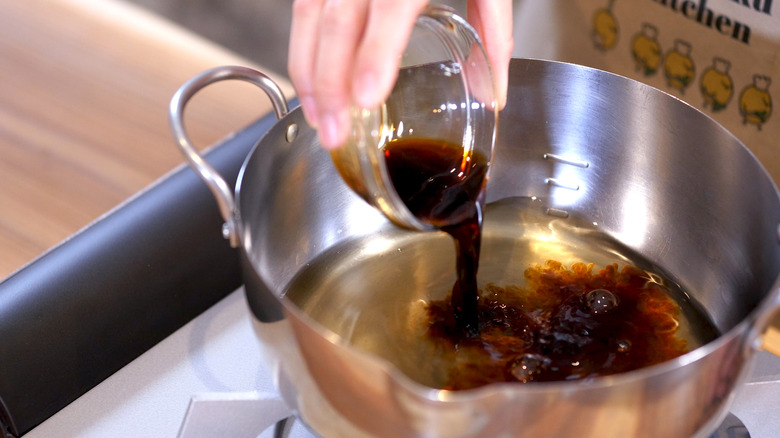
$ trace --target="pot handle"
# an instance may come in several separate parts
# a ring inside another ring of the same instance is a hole
[[[251,68],[236,66],[221,66],[204,71],[184,83],[176,92],[170,101],[169,110],[169,122],[177,144],[187,160],[190,166],[199,176],[209,188],[216,199],[221,215],[225,221],[222,231],[223,237],[230,241],[231,247],[238,247],[240,243],[237,227],[238,220],[233,192],[224,179],[202,156],[192,144],[184,127],[183,117],[184,109],[189,100],[199,91],[213,83],[226,80],[242,80],[253,84],[261,88],[268,96],[272,103],[277,120],[283,118],[289,111],[283,92],[277,84],[265,74]]]

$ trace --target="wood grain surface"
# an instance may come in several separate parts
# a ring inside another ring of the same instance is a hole
[[[26,1],[0,0],[0,187],[0,278],[3,278],[113,208],[184,161],[175,146],[166,121],[168,101],[181,83],[204,69],[225,64],[253,65],[248,61],[139,8],[114,0],[38,0]],[[199,145],[208,146],[270,111],[270,103],[260,91],[247,84],[217,84],[197,95],[188,108],[186,120],[192,139]],[[288,95],[293,95],[290,85],[276,78]]]

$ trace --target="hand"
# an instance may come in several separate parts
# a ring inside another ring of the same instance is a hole
[[[427,0],[294,0],[288,68],[291,80],[296,89],[305,117],[311,126],[318,129],[320,142],[326,149],[337,148],[347,139],[350,126],[349,108],[352,104],[362,108],[374,108],[387,99],[395,82],[400,65],[400,59],[408,42],[417,17],[428,2]],[[467,10],[469,21],[481,37],[492,65],[497,100],[501,108],[505,104],[509,63],[513,46],[512,33],[512,0],[469,0]]]

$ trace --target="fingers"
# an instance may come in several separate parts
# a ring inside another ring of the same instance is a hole
[[[408,42],[417,17],[427,3],[427,0],[375,0],[370,3],[366,30],[356,55],[354,71],[354,80],[351,92],[355,104],[362,108],[374,108],[387,99],[396,80],[402,56]]]
[[[428,0],[294,0],[288,66],[291,81],[295,87],[305,116],[310,125],[317,128],[321,145],[329,150],[341,145],[349,135],[350,121],[349,109],[352,104],[367,108],[374,108],[388,97],[397,76],[400,60],[417,16]]]
[[[508,81],[508,71],[513,48],[513,26],[512,19],[513,9],[512,0],[470,0],[468,4],[468,19],[479,35],[482,40],[492,67],[496,98],[499,108],[503,108],[506,104]]]
[[[322,9],[317,42],[318,46],[316,55],[313,75],[315,83],[314,96],[318,113],[318,126],[321,143],[327,148],[339,147],[349,135],[352,74],[355,56],[366,23],[367,9],[366,0],[326,0]]]
[[[355,53],[365,26],[368,0],[296,0],[293,5],[288,68],[291,80],[296,89],[305,117],[311,126],[317,128],[322,146],[329,149],[339,146],[346,140],[349,130],[350,83]]]
[[[319,19],[324,0],[295,0],[293,4],[293,15],[291,27],[289,46],[288,71],[291,80],[295,87],[304,115],[311,126],[317,128],[317,108],[314,96],[314,84],[313,80],[314,62],[317,47],[316,42]]]

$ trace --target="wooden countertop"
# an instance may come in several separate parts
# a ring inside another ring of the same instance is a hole
[[[4,278],[185,161],[170,135],[167,118],[168,102],[177,88],[190,77],[207,68],[227,64],[253,66],[249,61],[135,6],[116,0],[38,0],[24,1],[0,0],[0,133],[0,278]],[[194,143],[206,147],[272,110],[265,94],[246,83],[219,83],[197,95],[189,105],[186,120]],[[288,83],[282,80],[278,81],[289,97],[293,91]]]

